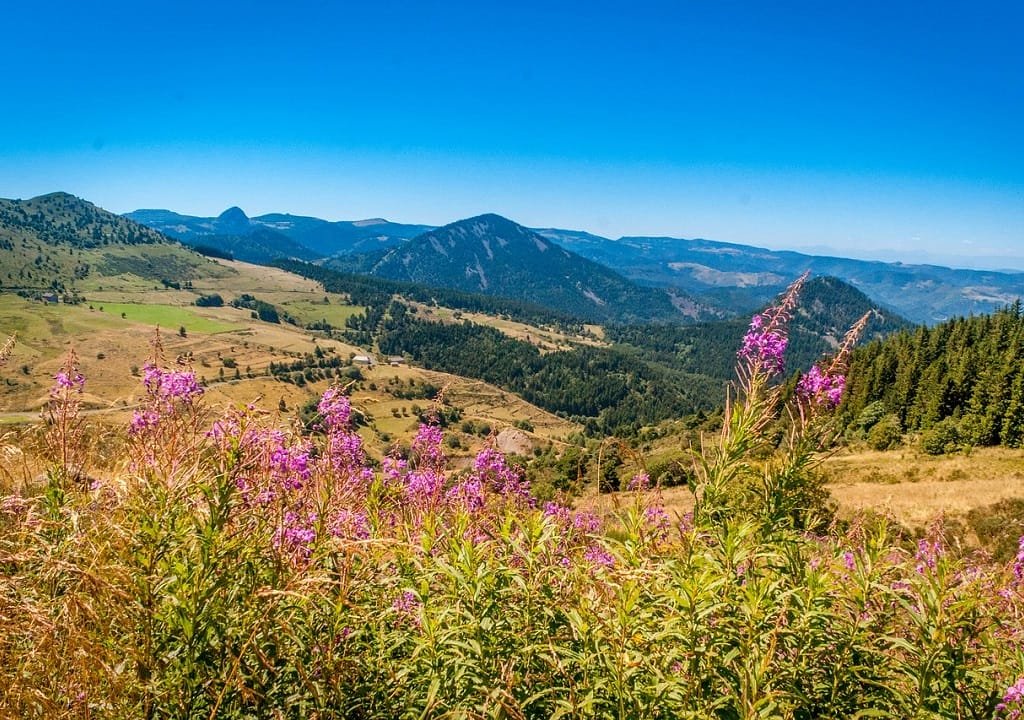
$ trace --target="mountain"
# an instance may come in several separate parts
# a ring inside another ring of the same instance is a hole
[[[26,200],[0,199],[0,228],[9,238],[15,235],[29,234],[48,244],[82,248],[92,248],[115,244],[147,244],[168,242],[168,237],[141,224],[106,211],[85,200],[64,192],[55,192]]]
[[[275,237],[265,234],[271,232],[289,243],[280,245],[281,251],[272,257],[292,257],[304,259],[371,251],[378,249],[395,247],[404,241],[433,228],[426,225],[408,225],[390,222],[379,218],[353,221],[327,221],[318,218],[276,213],[250,218],[239,208],[233,206],[217,217],[202,217],[183,215],[168,210],[156,209],[139,209],[125,216],[189,244],[205,244],[219,248],[220,236],[242,237],[262,233],[264,239]],[[236,248],[240,245],[236,240],[231,242]]]
[[[0,290],[34,294],[59,291],[70,297],[83,288],[100,286],[114,276],[145,281],[175,283],[201,277],[224,276],[232,271],[182,246],[177,242],[157,231],[132,220],[109,212],[73,195],[57,192],[26,200],[0,199]]]
[[[526,228],[498,215],[488,214],[463,220],[423,234],[388,252],[372,269],[371,274],[386,278],[525,300],[573,314],[592,321],[679,321],[700,316],[703,310],[682,294],[637,286],[610,269],[567,250]]]
[[[681,289],[712,304],[738,312],[749,310],[769,300],[798,275],[808,269],[815,275],[834,276],[856,287],[877,301],[913,321],[931,324],[952,316],[990,312],[1024,296],[1024,274],[947,268],[938,266],[869,261],[772,250],[737,244],[698,239],[692,240],[664,237],[624,237],[613,240],[576,231],[548,228],[536,232],[592,260],[618,269],[624,276],[641,283]]]

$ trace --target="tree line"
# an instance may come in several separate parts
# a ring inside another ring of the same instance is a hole
[[[961,445],[1004,445],[1019,448],[1024,442],[1024,313],[1019,301],[990,315],[954,319],[935,326],[904,331],[861,347],[854,353],[849,372],[848,393],[841,412],[848,428],[869,432],[876,423],[884,422],[902,432],[926,432],[925,450],[941,451]]]

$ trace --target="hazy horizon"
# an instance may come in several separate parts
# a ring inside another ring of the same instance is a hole
[[[527,2],[505,9],[477,3],[347,5],[304,1],[285,8],[273,3],[181,3],[159,8],[119,2],[10,7],[5,12],[8,40],[0,51],[8,67],[9,111],[0,115],[0,196],[21,198],[64,189],[118,213],[150,207],[210,217],[235,204],[252,216],[273,212],[352,220],[370,217],[436,225],[490,211],[529,226],[577,229],[612,238],[627,235],[697,238],[850,257],[1024,270],[1024,141],[1017,125],[1024,112],[1024,50],[1015,37],[1024,9],[1004,3],[957,4],[863,3],[851,8],[797,2],[769,10],[758,3],[685,4],[641,1],[627,12],[613,2],[558,6]]]

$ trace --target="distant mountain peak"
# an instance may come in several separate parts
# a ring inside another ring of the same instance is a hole
[[[245,212],[240,208],[236,206],[232,206],[220,214],[217,219],[223,222],[239,222],[239,221],[248,223],[249,219]]]
[[[250,220],[243,210],[236,206],[234,206],[221,213],[216,219],[214,224],[218,232],[226,234],[242,234],[248,232],[252,224]]]

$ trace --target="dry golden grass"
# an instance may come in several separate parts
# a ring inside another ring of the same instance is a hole
[[[923,527],[938,514],[961,515],[976,507],[983,507],[1008,498],[1024,498],[1024,450],[1004,448],[977,448],[969,453],[945,456],[929,456],[910,450],[844,452],[831,457],[822,467],[829,481],[829,488],[842,509],[847,512],[867,509],[890,514],[909,527]]]
[[[940,514],[958,519],[974,508],[984,507],[1008,498],[1024,498],[1024,450],[1003,448],[978,448],[967,454],[944,456],[927,456],[910,450],[841,452],[827,459],[820,468],[827,478],[827,486],[842,515],[848,517],[863,509],[888,515],[907,527],[922,530]],[[618,504],[629,500],[622,494],[599,495],[593,489],[579,499],[578,506],[606,515],[614,511]],[[692,510],[695,498],[688,487],[677,487],[660,490],[666,509],[671,513],[683,514]]]

